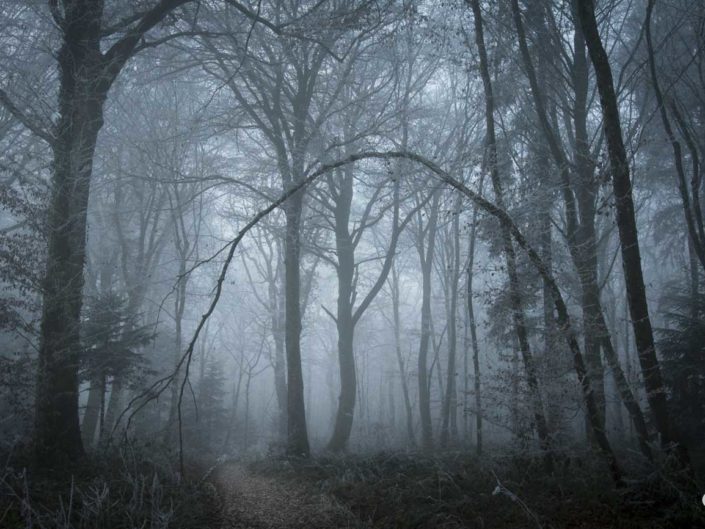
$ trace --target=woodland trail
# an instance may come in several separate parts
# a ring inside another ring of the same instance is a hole
[[[361,527],[359,520],[343,507],[335,503],[331,497],[299,481],[279,477],[263,476],[248,470],[243,463],[232,463],[219,470],[216,477],[216,483],[225,503],[223,529],[339,529]]]

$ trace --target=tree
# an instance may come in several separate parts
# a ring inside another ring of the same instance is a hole
[[[78,414],[79,323],[82,301],[83,275],[86,248],[86,215],[96,144],[103,122],[104,108],[110,89],[128,61],[137,53],[163,41],[145,42],[144,38],[167,16],[191,0],[159,0],[146,10],[132,12],[113,24],[105,20],[105,3],[101,0],[63,0],[49,2],[51,15],[60,33],[61,45],[56,57],[59,73],[58,118],[51,130],[45,130],[14,104],[5,91],[0,90],[0,103],[28,128],[51,147],[53,155],[52,189],[49,209],[47,262],[44,286],[36,406],[35,442],[37,461],[43,467],[59,466],[83,456]],[[241,13],[258,21],[262,19],[234,0],[227,1]]]
[[[523,63],[530,86],[536,114],[547,146],[560,175],[566,222],[566,236],[572,260],[578,275],[581,289],[581,303],[586,360],[590,370],[599,412],[599,418],[603,429],[605,422],[605,405],[604,375],[600,353],[602,349],[615,378],[620,395],[631,416],[638,434],[641,451],[650,460],[652,456],[648,443],[649,437],[642,411],[625,377],[615,351],[603,314],[598,277],[598,240],[596,228],[597,203],[600,179],[596,172],[595,156],[591,149],[588,130],[589,96],[589,76],[584,39],[580,31],[573,32],[573,58],[569,72],[572,83],[573,95],[564,98],[573,101],[571,111],[565,120],[573,126],[573,153],[571,161],[561,143],[560,136],[550,118],[546,103],[546,87],[541,84],[531,57],[518,0],[512,0],[511,6]],[[534,24],[539,38],[547,34],[544,18],[540,11]],[[545,50],[539,59],[545,56]]]
[[[610,163],[626,290],[637,350],[647,396],[652,415],[663,446],[674,453],[680,466],[690,468],[689,456],[678,434],[674,430],[669,414],[662,374],[657,356],[644,283],[629,164],[623,141],[619,110],[612,75],[612,70],[599,33],[592,0],[577,0],[578,21],[584,36],[596,76]]]
[[[214,64],[204,66],[209,73],[227,85],[234,99],[274,153],[274,163],[279,174],[284,192],[293,189],[305,180],[312,158],[318,154],[317,144],[323,126],[335,110],[334,105],[352,66],[357,46],[366,32],[352,36],[345,25],[331,24],[318,26],[315,38],[303,39],[280,33],[276,39],[254,27],[244,42],[238,39],[236,29],[226,27],[224,32],[230,39],[206,40],[204,45],[211,55]],[[308,457],[309,453],[301,362],[301,336],[302,330],[300,261],[303,244],[301,238],[305,200],[303,192],[296,192],[283,206],[286,223],[284,239],[285,313],[285,336],[287,379],[288,452],[292,455]],[[318,3],[310,5],[305,0],[298,0],[287,6],[277,4],[273,8],[273,16],[280,20],[296,19],[310,7],[314,13],[306,13],[313,20],[320,16],[325,20],[348,20],[349,25],[365,14],[369,6],[364,2],[352,6],[345,2]],[[337,43],[346,50],[340,65],[342,73],[334,78],[334,86],[326,87],[327,80],[323,74],[338,56],[331,51]],[[242,77],[242,83],[235,80],[236,74]],[[222,53],[224,47],[232,53]]]
[[[91,389],[81,427],[85,447],[93,444],[97,430],[99,439],[103,439],[105,428],[105,397],[108,378],[119,378],[126,381],[135,376],[137,368],[144,368],[145,361],[138,350],[151,341],[153,337],[148,326],[141,326],[136,323],[137,315],[128,313],[128,300],[114,291],[106,290],[89,300],[84,310],[85,316],[81,329],[83,350],[81,355],[82,377],[91,383]]]
[[[519,282],[516,269],[516,255],[508,228],[502,224],[501,228],[509,285],[512,316],[531,394],[532,406],[536,428],[542,449],[549,450],[550,443],[547,424],[534,360],[531,352],[528,338],[526,321],[519,288]],[[478,0],[470,0],[475,24],[475,37],[480,59],[480,68],[485,96],[487,166],[498,207],[504,211],[504,202],[503,185],[498,168],[497,147],[494,116],[494,97],[484,38],[482,16]]]

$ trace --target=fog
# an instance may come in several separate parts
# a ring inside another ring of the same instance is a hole
[[[705,7],[698,0],[600,1],[194,0],[5,1],[0,7],[0,445],[1,526],[16,527],[497,527],[537,526],[672,527],[700,524],[705,416],[703,182],[705,87],[703,80]]]

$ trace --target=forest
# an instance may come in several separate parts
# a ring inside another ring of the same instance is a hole
[[[384,528],[705,528],[705,3],[701,0],[1,0],[0,5],[0,527],[9,529]]]

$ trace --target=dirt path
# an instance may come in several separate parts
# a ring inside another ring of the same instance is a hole
[[[361,527],[359,522],[342,507],[334,503],[330,497],[297,481],[259,475],[252,472],[240,463],[232,463],[219,470],[216,481],[225,501],[225,529],[337,529]]]

